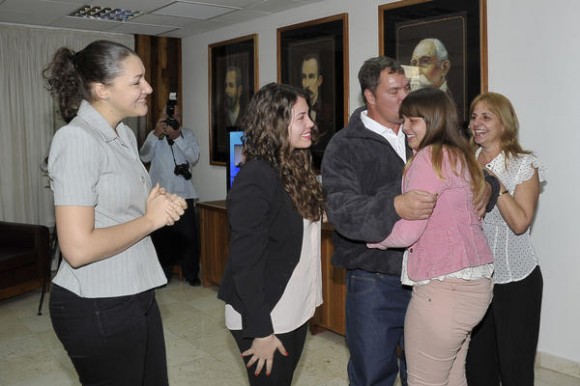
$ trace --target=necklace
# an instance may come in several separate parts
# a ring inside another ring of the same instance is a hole
[[[490,167],[491,166],[491,162],[497,157],[499,153],[492,156],[491,156],[482,149],[479,154],[477,158],[479,164],[482,166]]]

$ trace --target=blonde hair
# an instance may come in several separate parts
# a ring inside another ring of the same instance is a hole
[[[506,159],[521,154],[530,154],[531,152],[522,148],[518,140],[519,134],[519,122],[514,108],[509,99],[501,94],[493,92],[487,92],[479,95],[473,100],[470,106],[470,116],[472,115],[476,105],[481,104],[485,105],[491,112],[497,116],[504,129],[500,139],[501,150],[506,154]]]

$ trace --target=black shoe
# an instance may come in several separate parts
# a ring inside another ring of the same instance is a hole
[[[194,287],[198,287],[201,286],[201,282],[199,278],[193,278],[195,279],[188,280],[189,284]]]

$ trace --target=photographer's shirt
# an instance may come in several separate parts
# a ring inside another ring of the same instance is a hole
[[[103,228],[126,223],[144,215],[146,208],[146,201],[151,189],[151,180],[138,155],[136,139],[131,129],[121,122],[114,130],[101,114],[96,111],[88,102],[82,101],[76,117],[67,125],[59,129],[53,138],[49,155],[48,169],[55,206],[85,206],[94,208],[94,228]],[[53,282],[84,298],[96,298],[132,295],[160,286],[167,282],[150,237],[145,237],[121,252],[109,258],[91,263],[75,269],[68,264],[65,257]]]
[[[181,175],[176,175],[174,172],[176,165],[189,164],[188,170],[191,171],[191,167],[196,163],[199,158],[199,148],[196,137],[190,129],[182,128],[181,130],[182,136],[178,137],[171,146],[166,138],[160,139],[151,132],[149,134],[139,152],[141,160],[146,163],[151,162],[149,171],[153,184],[159,183],[161,187],[164,187],[168,192],[176,194],[186,199],[197,199],[198,195],[194,187],[191,179],[187,180]]]

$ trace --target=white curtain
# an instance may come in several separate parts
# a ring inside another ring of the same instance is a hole
[[[58,48],[65,46],[77,51],[83,48],[92,41],[103,39],[119,42],[131,48],[135,47],[133,35],[110,34],[78,31],[23,27],[0,23],[0,89],[2,93],[0,99],[0,220],[54,226],[54,210],[52,197],[42,165],[47,155],[53,133],[63,124],[57,119],[55,105],[49,93],[44,87],[42,71],[47,65]]]

